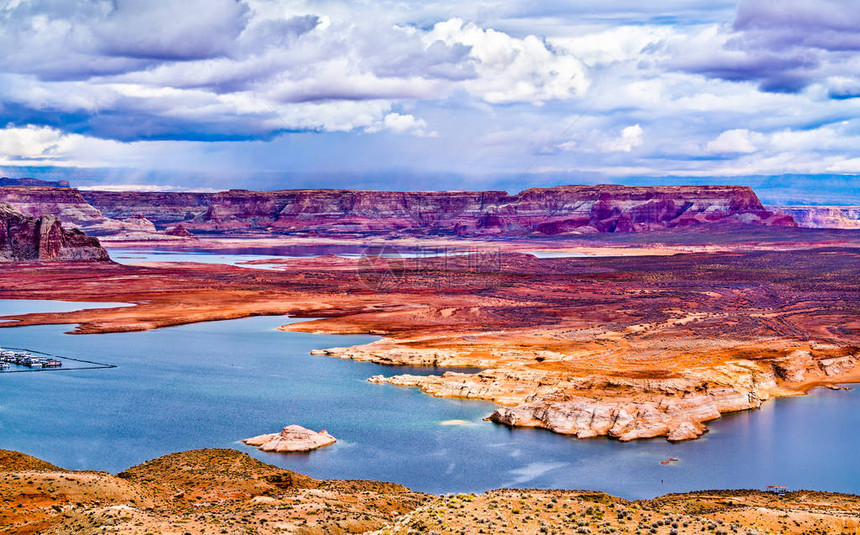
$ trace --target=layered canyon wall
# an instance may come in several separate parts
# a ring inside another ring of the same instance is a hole
[[[472,236],[503,236],[575,234],[648,231],[717,222],[744,224],[795,225],[791,217],[766,210],[750,188],[730,186],[635,187],[603,185],[599,186],[568,186],[530,189],[514,195],[501,191],[404,192],[337,190],[230,191],[215,193],[140,193],[85,191],[81,194],[87,202],[107,217],[119,220],[140,214],[160,228],[180,223],[193,232],[231,233],[240,232],[308,233],[322,235],[395,233]]]
[[[277,234],[346,235],[393,234],[502,237],[536,235],[586,234],[662,230],[711,223],[795,226],[792,217],[766,209],[750,188],[731,186],[636,187],[605,185],[534,188],[512,195],[502,191],[404,192],[340,190],[229,191],[214,193],[112,192],[45,187],[0,187],[0,202],[8,202],[24,213],[36,217],[48,214],[57,215],[67,224],[98,236],[135,233],[146,236],[179,225],[193,233],[216,234],[273,233]]]
[[[91,237],[76,229],[64,229],[59,219],[53,215],[43,215],[39,217],[27,216],[7,203],[0,203],[0,262],[17,261],[98,261],[109,260],[108,254],[96,238]]]
[[[860,206],[789,206],[776,209],[790,216],[802,227],[815,228],[860,229]]]

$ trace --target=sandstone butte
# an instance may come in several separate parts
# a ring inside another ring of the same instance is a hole
[[[642,187],[602,185],[534,188],[513,195],[502,191],[403,192],[339,190],[228,191],[216,193],[172,193],[81,191],[71,188],[32,187],[0,187],[0,202],[9,202],[30,215],[54,214],[95,236],[151,236],[182,238],[186,233],[163,233],[180,225],[191,234],[256,234],[334,236],[389,235],[507,237],[638,232],[685,227],[709,223],[795,226],[791,216],[767,210],[750,188],[735,186],[698,186]]]
[[[279,433],[261,435],[242,440],[244,444],[258,447],[261,451],[282,453],[295,452],[306,452],[336,443],[336,439],[324,430],[316,432],[297,425],[288,425]]]
[[[779,497],[767,492],[751,490],[708,490],[633,501],[598,492],[565,490],[504,489],[478,494],[451,494],[439,496],[413,491],[400,485],[366,480],[319,480],[263,463],[235,450],[211,449],[173,453],[135,466],[114,475],[103,472],[67,470],[20,453],[0,449],[0,533],[62,535],[73,533],[180,534],[272,535],[286,533],[305,535],[360,533],[390,535],[488,533],[541,533],[560,535],[564,533],[722,533],[765,534],[856,533],[860,528],[860,499],[854,495],[794,490]]]
[[[9,204],[0,203],[0,262],[19,261],[103,261],[109,259],[108,254],[96,238],[90,237],[76,229],[64,229],[59,219],[53,215],[42,215],[38,217],[26,216]]]

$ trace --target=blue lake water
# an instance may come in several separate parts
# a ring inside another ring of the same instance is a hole
[[[257,264],[245,264],[245,262],[272,259],[277,260],[287,258],[306,258],[332,254],[346,258],[358,258],[364,255],[377,255],[385,257],[410,258],[418,258],[449,254],[463,254],[470,252],[443,248],[420,248],[398,247],[390,245],[361,245],[349,244],[343,245],[333,244],[331,245],[317,245],[274,247],[245,247],[237,249],[213,250],[194,248],[183,248],[174,250],[150,249],[108,248],[111,259],[122,264],[132,264],[146,262],[185,262],[225,264],[256,269],[278,269],[277,265]]]
[[[625,443],[604,439],[577,440],[540,430],[510,429],[481,420],[495,408],[491,403],[433,398],[415,389],[368,383],[368,376],[414,371],[311,355],[311,349],[370,342],[374,337],[317,335],[276,331],[276,327],[296,320],[280,317],[259,317],[160,329],[148,332],[65,336],[68,326],[0,328],[0,344],[117,365],[114,369],[0,375],[0,447],[26,452],[67,468],[117,471],[169,452],[204,447],[236,448],[264,461],[319,478],[365,478],[398,482],[420,491],[441,492],[480,491],[504,486],[594,489],[633,499],[708,488],[760,488],[769,485],[860,493],[860,463],[856,463],[856,446],[860,433],[860,396],[855,392],[816,390],[809,396],[771,401],[760,410],[731,415],[711,424],[712,431],[701,440],[673,445],[661,439]],[[237,442],[243,438],[276,431],[293,422],[316,430],[326,429],[340,440],[335,445],[307,454],[267,454]],[[0,301],[0,314],[28,312],[26,301]],[[46,311],[46,302],[32,302],[32,311]],[[678,457],[678,464],[662,466],[660,460]],[[465,420],[465,425],[442,425],[451,420]]]
[[[86,303],[65,301],[45,300],[0,300],[0,317],[10,315],[36,313],[61,312],[67,312],[85,309],[104,308],[112,308],[126,306],[130,305],[126,303]]]

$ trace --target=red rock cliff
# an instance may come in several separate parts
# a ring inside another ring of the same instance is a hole
[[[34,217],[23,214],[9,204],[0,203],[0,261],[100,261],[109,260],[108,254],[96,238],[91,237],[76,229],[67,230],[63,228],[59,219],[53,215]]]
[[[195,232],[269,231],[278,233],[309,232],[320,234],[369,233],[397,233],[507,236],[511,235],[620,232],[635,232],[679,227],[714,222],[731,222],[743,224],[795,225],[791,217],[766,211],[751,188],[735,186],[636,187],[609,185],[569,186],[530,189],[514,195],[502,191],[404,192],[337,190],[230,191],[215,193],[146,193],[85,191],[81,195],[100,212],[111,218],[122,218],[141,213],[160,228],[179,223]]]

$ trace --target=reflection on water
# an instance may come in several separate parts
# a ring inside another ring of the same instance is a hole
[[[0,329],[0,346],[26,347],[58,355],[117,364],[116,369],[0,375],[0,447],[23,451],[67,468],[115,471],[172,451],[206,447],[237,448],[265,461],[320,478],[365,478],[391,481],[429,492],[479,491],[505,486],[595,489],[630,498],[710,488],[760,488],[771,485],[860,493],[860,465],[855,459],[860,423],[860,396],[855,392],[818,390],[809,396],[768,402],[759,410],[731,415],[711,424],[712,431],[701,440],[673,445],[660,438],[623,444],[606,438],[578,440],[535,429],[510,429],[482,420],[495,408],[491,403],[434,398],[415,389],[366,382],[371,375],[403,373],[408,370],[308,354],[312,349],[366,343],[375,337],[318,335],[277,331],[277,326],[294,320],[269,316],[166,328],[147,332],[96,335],[63,335],[68,326],[46,326]],[[238,443],[243,438],[276,431],[293,422],[316,430],[325,429],[340,440],[334,445],[306,455],[267,454]],[[21,302],[0,301],[0,314],[23,311]],[[677,464],[660,465],[669,456],[681,459]],[[45,309],[44,303],[34,303],[34,309]]]
[[[79,311],[79,310],[103,308],[113,308],[133,305],[126,303],[103,303],[73,302],[49,300],[15,300],[5,299],[0,301],[0,317],[12,315],[16,315],[34,313],[53,313]]]
[[[441,247],[405,247],[388,245],[360,244],[323,244],[321,245],[299,245],[268,247],[252,247],[208,249],[191,247],[173,250],[147,249],[109,248],[111,259],[122,264],[129,264],[145,262],[188,262],[225,264],[258,269],[276,269],[276,266],[264,264],[246,264],[246,262],[272,259],[276,260],[288,258],[307,258],[328,255],[334,255],[346,258],[359,258],[364,255],[405,258],[418,258],[449,254],[463,254],[461,250]]]

